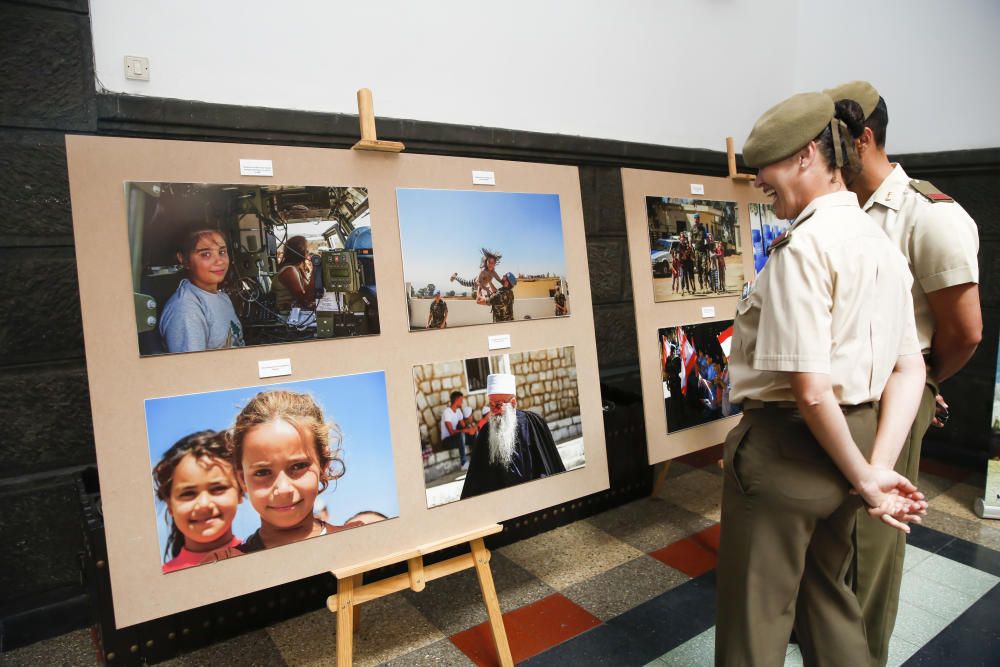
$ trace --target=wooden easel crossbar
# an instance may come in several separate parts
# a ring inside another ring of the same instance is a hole
[[[491,632],[501,667],[512,667],[513,663],[489,563],[491,555],[484,543],[484,538],[502,531],[501,524],[493,524],[484,528],[356,565],[331,571],[338,581],[338,592],[327,599],[327,608],[337,615],[337,667],[347,667],[352,664],[353,650],[353,633],[359,625],[361,604],[408,588],[416,592],[423,591],[427,582],[469,569],[475,569],[488,615]],[[407,561],[408,572],[365,585],[363,581],[364,572]],[[470,552],[436,563],[424,565],[423,556],[465,543],[470,544]]]

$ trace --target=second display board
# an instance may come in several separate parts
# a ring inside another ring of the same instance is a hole
[[[364,563],[605,489],[608,479],[578,172],[568,167],[415,155],[387,156],[335,150],[72,136],[67,143],[87,363],[116,621],[122,627],[330,570]],[[267,163],[269,176],[243,172],[241,159]],[[494,172],[496,186],[473,186],[473,170]]]
[[[745,283],[753,280],[766,261],[766,247],[788,226],[775,218],[772,208],[748,181],[623,168],[622,177],[630,255],[649,461],[653,464],[721,443],[740,410],[729,401],[729,359],[736,305]]]

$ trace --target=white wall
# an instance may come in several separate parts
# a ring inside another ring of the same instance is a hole
[[[803,1],[799,3],[798,26],[794,82],[802,90],[830,87],[833,83],[862,78],[872,81],[886,101],[890,119],[886,147],[891,153],[1000,147],[1000,122],[996,121],[1000,107],[1000,3],[996,0],[853,0],[837,3]],[[850,21],[851,32],[836,28],[837,22]]]
[[[356,113],[355,90],[363,85],[373,89],[378,116],[488,126],[722,150],[726,134],[735,136],[739,147],[757,116],[773,103],[801,89],[824,87],[855,78],[871,78],[883,91],[893,113],[889,149],[898,152],[1000,146],[1000,125],[987,117],[999,107],[1000,5],[996,0],[843,0],[839,5],[798,0],[621,0],[512,0],[498,4],[450,0],[368,0],[361,2],[234,0],[164,0],[152,3],[90,0],[98,85],[110,91],[241,105]],[[124,55],[150,57],[151,82],[124,79]]]

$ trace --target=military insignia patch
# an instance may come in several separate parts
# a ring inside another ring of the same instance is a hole
[[[943,193],[928,181],[914,179],[909,182],[911,187],[929,201],[934,202],[954,202],[953,198]]]

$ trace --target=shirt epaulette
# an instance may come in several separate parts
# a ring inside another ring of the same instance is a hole
[[[791,235],[788,231],[784,232],[773,240],[767,249],[766,254],[769,255],[775,250],[787,244],[790,240]]]
[[[953,198],[943,193],[928,181],[913,179],[908,182],[910,186],[927,200],[934,203],[945,202],[954,202]]]

